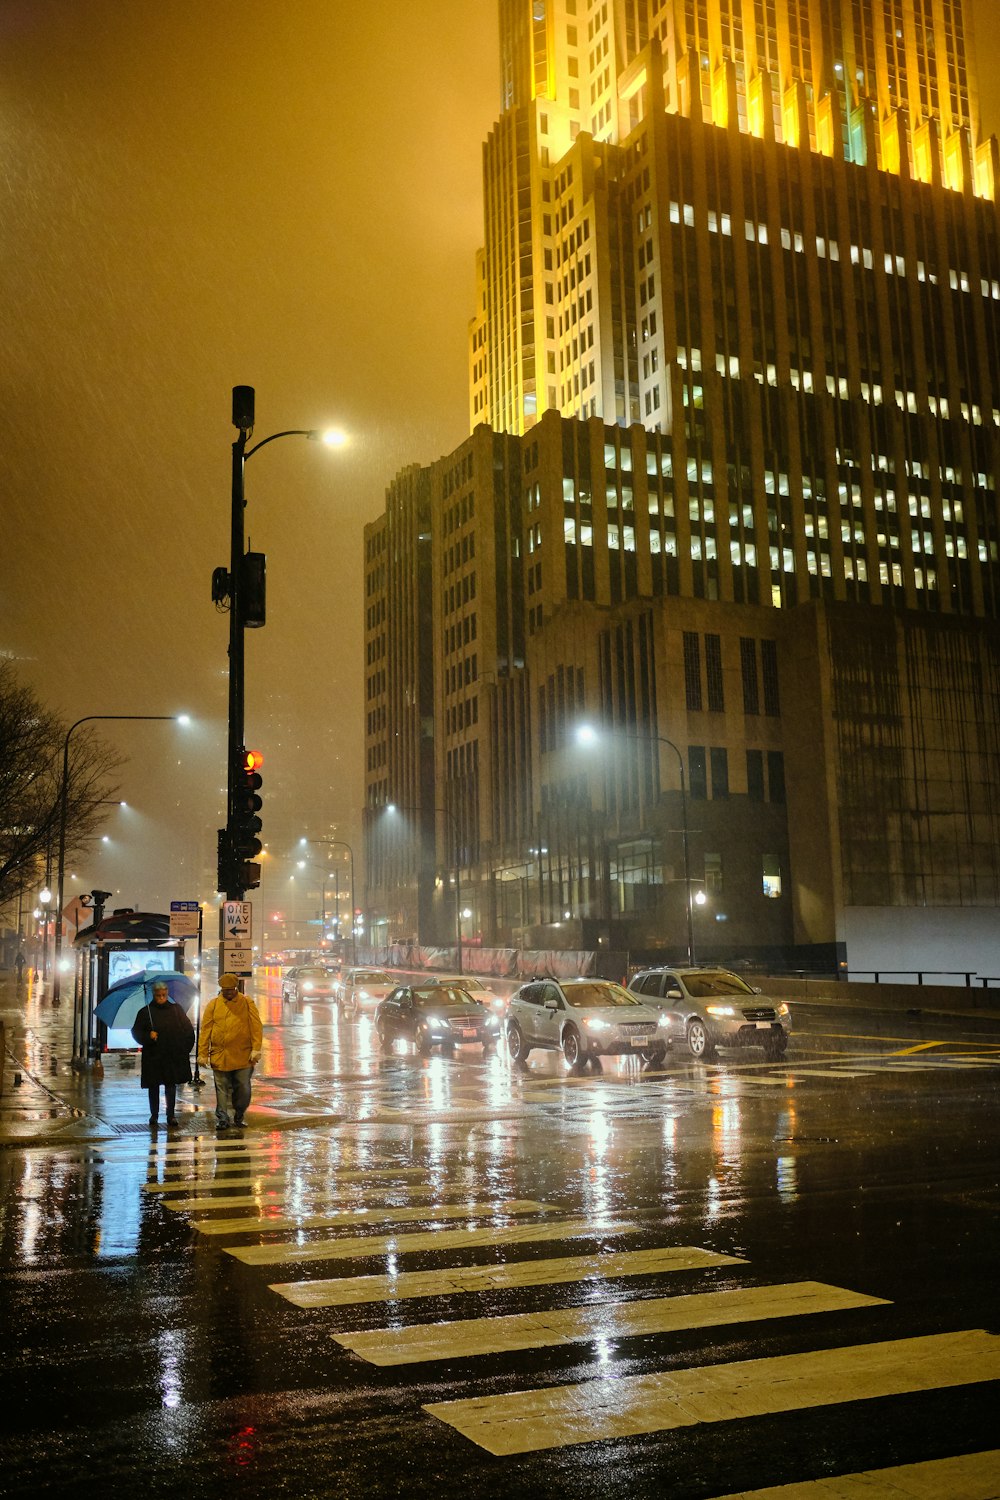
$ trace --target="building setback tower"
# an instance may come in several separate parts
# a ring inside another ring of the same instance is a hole
[[[701,894],[699,945],[722,957],[781,955],[788,963],[1000,971],[994,931],[1000,892],[1000,526],[996,490],[1000,397],[1000,244],[996,215],[997,141],[980,137],[969,17],[959,0],[501,0],[501,114],[484,147],[484,233],[470,333],[471,439],[446,460],[400,477],[366,543],[368,599],[370,894],[386,936],[448,935],[448,887],[458,867],[470,938],[486,942],[682,951],[687,902]],[[420,822],[388,828],[378,808],[390,800],[419,810]],[[419,732],[392,705],[420,698]],[[681,870],[681,820],[690,824],[688,873]],[[575,732],[584,721],[597,730],[588,755]],[[429,625],[407,657],[413,617]],[[960,934],[967,962],[955,963],[948,936]],[[371,695],[382,671],[390,701]]]

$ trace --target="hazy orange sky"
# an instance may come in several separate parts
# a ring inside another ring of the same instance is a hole
[[[191,712],[194,727],[106,725],[107,736],[129,756],[120,784],[134,811],[109,815],[110,841],[80,866],[80,884],[114,889],[117,902],[162,908],[169,900],[211,896],[195,872],[214,869],[215,835],[224,808],[227,620],[210,604],[211,569],[228,561],[231,385],[257,387],[257,433],[336,422],[352,435],[349,449],[332,456],[298,439],[271,445],[247,469],[248,536],[268,557],[269,625],[247,635],[247,737],[265,752],[265,839],[280,858],[300,835],[347,837],[359,852],[363,790],[362,525],[381,510],[385,486],[403,464],[434,460],[467,434],[466,327],[473,300],[473,253],[481,238],[480,147],[498,109],[495,6],[491,0],[414,0],[354,6],[323,0],[157,0],[0,0],[0,246],[3,254],[0,643],[44,699],[64,715]],[[996,0],[976,0],[985,121],[999,132]],[[266,903],[287,905],[287,868],[279,867]]]

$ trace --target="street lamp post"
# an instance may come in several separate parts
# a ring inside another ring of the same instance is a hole
[[[458,845],[460,833],[458,822],[453,812],[445,807],[435,806],[430,810],[440,813],[449,819],[455,831],[456,839],[455,886],[455,914],[457,949],[457,968],[460,975],[464,972],[463,967],[462,905],[461,898],[460,863]],[[424,812],[423,808],[392,803],[387,803],[386,812],[400,811],[417,813]]]
[[[349,858],[350,899],[351,905],[350,921],[351,937],[351,961],[353,967],[357,964],[356,948],[354,856],[352,847],[348,842],[343,840],[322,838],[314,839],[303,838],[301,842],[305,844],[324,844],[346,850]],[[325,915],[325,890],[324,892],[324,917]],[[338,936],[339,934],[339,910],[338,912]]]
[[[655,743],[667,745],[674,753],[677,759],[681,794],[682,834],[688,961],[689,966],[695,965],[695,949],[689,851],[687,798],[686,781],[683,757],[677,745],[665,736],[657,735],[639,735],[626,731],[612,731],[621,738],[643,743]],[[590,744],[600,741],[598,732],[588,725],[580,725],[577,730],[577,738],[581,743]]]
[[[253,387],[240,385],[232,389],[232,422],[239,432],[232,445],[230,569],[227,578],[224,569],[218,569],[213,577],[213,597],[218,601],[229,598],[229,646],[228,735],[226,859],[220,859],[219,882],[228,900],[242,900],[247,888],[243,857],[237,857],[237,801],[240,790],[241,761],[244,739],[244,631],[247,626],[247,578],[244,573],[245,466],[251,457],[266,445],[285,437],[298,436],[338,447],[345,439],[336,430],[288,429],[276,432],[248,447],[254,426],[255,394]],[[263,624],[263,617],[253,623]]]
[[[59,1004],[61,995],[62,913],[63,909],[70,741],[74,732],[80,725],[90,722],[135,722],[170,721],[182,723],[188,722],[187,715],[88,715],[77,720],[69,727],[64,738],[62,775],[59,806],[59,837],[57,863],[57,896],[52,1003]]]

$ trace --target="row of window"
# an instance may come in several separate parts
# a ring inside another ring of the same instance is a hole
[[[697,632],[683,632],[683,659],[686,709],[693,712],[725,713],[725,694],[721,636],[706,633],[702,649],[702,639]],[[757,641],[753,638],[740,637],[740,656],[744,715],[759,716],[763,704],[763,713],[770,717],[780,717],[780,705],[776,642],[772,640]]]
[[[726,747],[710,747],[690,745],[688,749],[688,791],[692,800],[728,800],[730,796],[729,756]],[[785,780],[783,751],[748,749],[746,753],[747,795],[751,801],[785,804]]]

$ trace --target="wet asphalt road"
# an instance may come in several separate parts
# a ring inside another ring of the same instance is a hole
[[[632,1058],[572,1076],[554,1055],[536,1053],[520,1072],[504,1057],[380,1055],[368,1020],[341,1023],[328,1003],[294,1008],[270,1000],[259,1102],[277,1078],[293,1079],[303,1100],[336,1112],[327,1123],[275,1130],[266,1114],[240,1137],[216,1138],[205,1098],[186,1097],[179,1133],[126,1130],[97,1145],[0,1150],[0,1299],[4,1342],[0,1493],[12,1495],[538,1495],[711,1497],[901,1465],[924,1465],[925,1494],[957,1494],[940,1459],[998,1449],[999,1336],[998,1303],[1000,1020],[796,1007],[796,1033],[785,1063],[729,1054],[709,1066],[675,1053],[654,1073]],[[414,1350],[414,1326],[461,1322]],[[1000,1459],[978,1460],[997,1485],[973,1492],[1000,1494]],[[956,1364],[945,1336],[972,1333]],[[520,1452],[488,1452],[498,1430]],[[144,1097],[134,1085],[132,1120],[144,1119]],[[888,1372],[867,1390],[887,1346]],[[681,1382],[665,1395],[658,1374]]]

